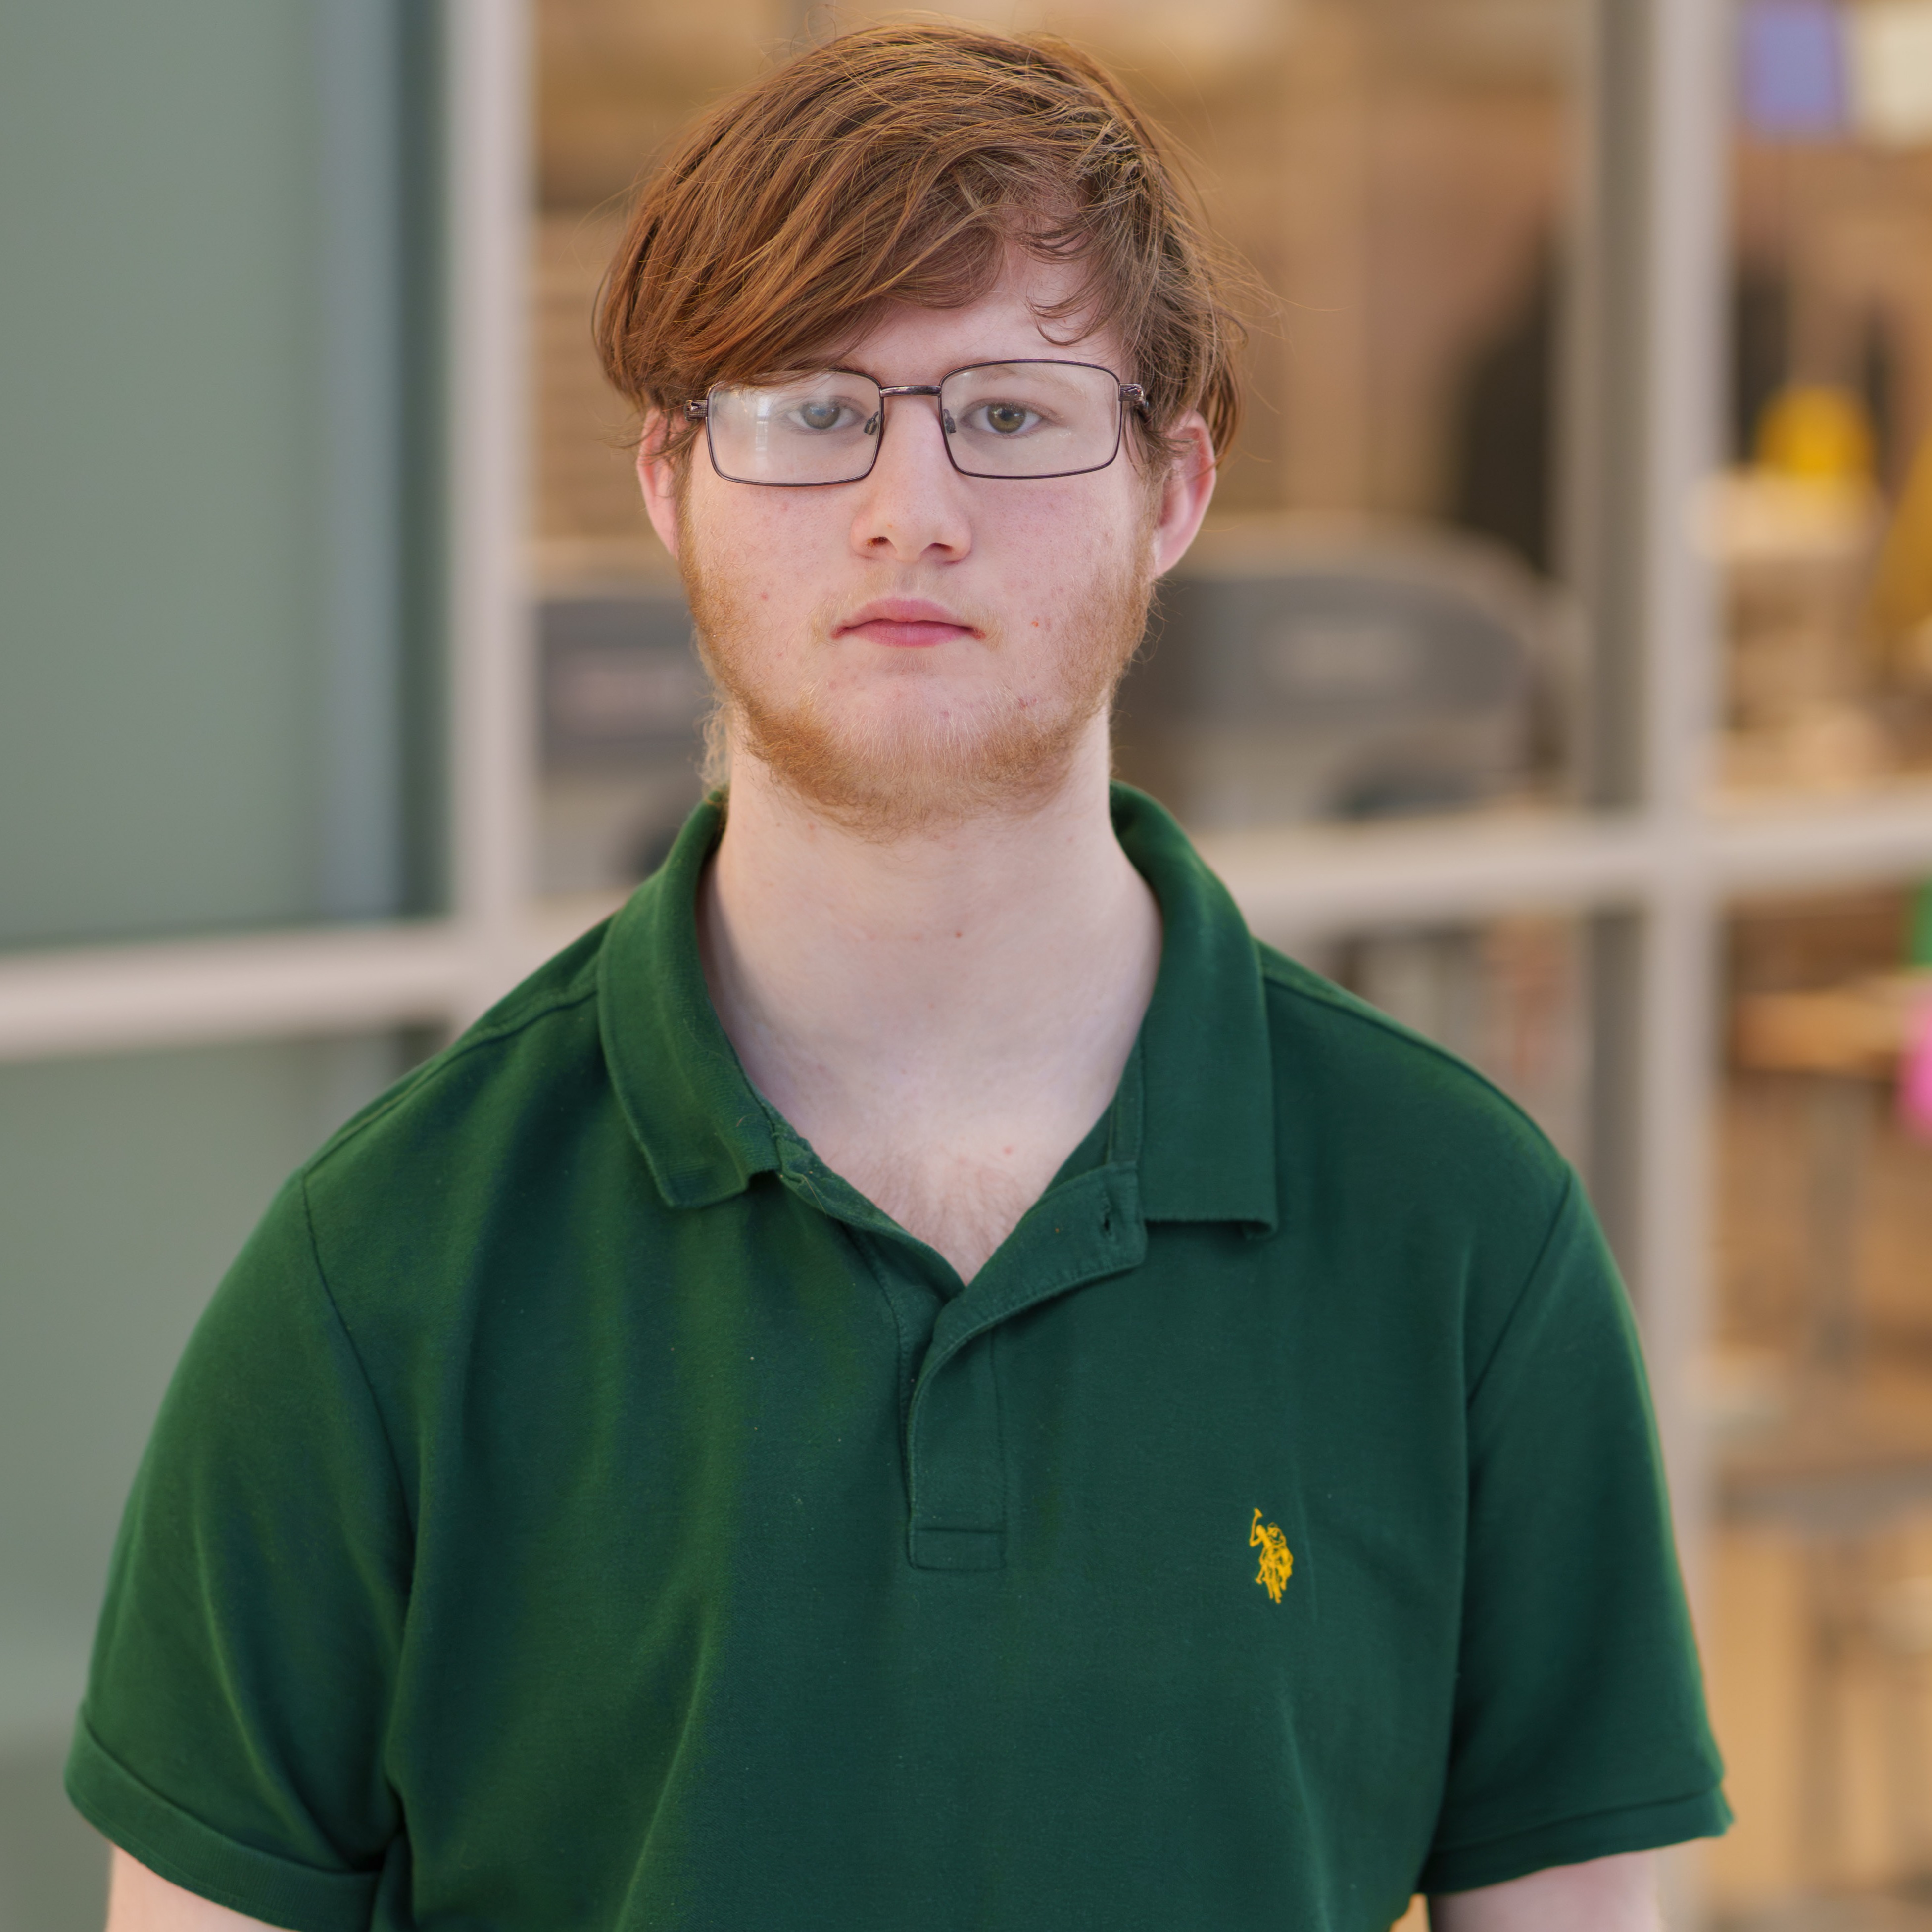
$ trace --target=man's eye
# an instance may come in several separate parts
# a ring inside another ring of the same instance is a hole
[[[982,414],[987,426],[999,435],[1009,436],[1018,434],[1028,426],[1033,413],[1020,405],[1008,403],[994,403],[985,405]]]
[[[798,418],[805,428],[814,430],[827,430],[838,427],[844,412],[842,404],[832,400],[813,400],[802,404],[796,412]]]

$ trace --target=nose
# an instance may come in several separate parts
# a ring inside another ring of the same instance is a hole
[[[938,395],[890,393],[881,400],[878,450],[872,472],[858,484],[851,534],[853,548],[862,555],[899,561],[950,561],[964,556],[970,549],[971,532],[965,481],[953,468],[947,454]]]

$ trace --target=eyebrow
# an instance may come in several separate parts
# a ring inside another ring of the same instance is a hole
[[[957,366],[944,372],[939,380],[968,369],[1009,368],[1027,363],[1042,363],[1094,368],[1120,380],[1109,364],[1088,362],[1079,357],[1024,355],[1001,357],[997,356]],[[840,362],[806,362],[799,365],[798,374],[848,374],[862,377],[882,388],[898,386],[886,383],[881,377],[865,368]]]

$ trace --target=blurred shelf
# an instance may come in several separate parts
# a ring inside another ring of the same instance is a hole
[[[1915,1035],[1917,1015],[1932,998],[1932,973],[1875,976],[1832,988],[1748,994],[1738,1002],[1732,1032],[1736,1064],[1754,1070],[1890,1079]]]
[[[1492,811],[1451,817],[1214,834],[1197,842],[1258,929],[1320,933],[1396,920],[1409,925],[1476,918],[1528,905],[1549,910],[1583,910],[1639,903],[1670,883],[1687,882],[1722,896],[1769,886],[1792,890],[1932,874],[1932,786],[1923,783],[1854,795],[1788,794],[1744,801],[1723,799],[1704,817],[1685,820],[1568,811]]]
[[[1856,885],[1932,869],[1932,783],[1916,778],[1858,790],[1722,796],[1716,802],[1707,824],[1714,868],[1726,889],[1739,891],[1762,887],[1787,890]]]
[[[1718,1460],[1719,1514],[1726,1522],[1772,1526],[1814,1538],[1870,1535],[1913,1514],[1932,1510],[1932,1414],[1924,1377],[1894,1373],[1887,1376],[1814,1374],[1808,1384],[1798,1376],[1786,1396],[1789,1412],[1762,1429],[1740,1432],[1724,1445]]]
[[[1333,933],[1384,923],[1414,926],[1472,920],[1513,908],[1569,909],[1627,902],[1641,897],[1656,866],[1655,837],[1642,822],[1622,816],[1526,810],[1202,835],[1196,842],[1258,932]],[[1932,852],[1932,816],[1928,816],[1927,844]]]

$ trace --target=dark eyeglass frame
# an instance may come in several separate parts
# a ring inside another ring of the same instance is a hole
[[[866,479],[876,464],[888,424],[884,400],[898,396],[930,396],[938,401],[945,382],[971,370],[989,367],[1036,366],[1089,369],[1108,376],[1117,386],[1115,436],[1108,456],[1102,461],[1064,471],[1017,474],[971,470],[961,464],[953,449],[952,436],[942,422],[942,440],[950,463],[958,474],[976,479],[1017,482],[1042,481],[1095,472],[1110,466],[1118,458],[1124,437],[1126,411],[1130,407],[1145,420],[1149,407],[1143,386],[1125,382],[1106,366],[1064,358],[1018,358],[963,365],[945,373],[938,384],[880,386],[866,372],[843,365],[829,365],[825,373],[854,375],[874,384],[881,399],[878,430],[868,467],[856,476],[824,481],[796,482],[734,476],[722,468],[712,440],[710,414],[712,400],[721,389],[748,386],[714,383],[703,398],[686,400],[682,409],[687,421],[705,422],[707,453],[715,473],[724,480],[768,488],[827,488]]]

